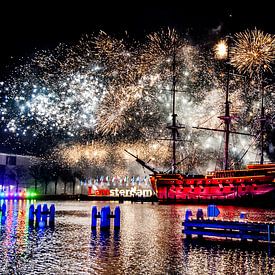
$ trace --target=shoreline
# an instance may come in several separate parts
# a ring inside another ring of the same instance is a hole
[[[166,201],[162,201],[158,200],[156,196],[147,197],[137,196],[128,197],[120,196],[100,196],[79,194],[75,195],[69,194],[68,195],[64,194],[58,195],[38,195],[32,200],[39,200],[43,201],[52,200],[63,201],[67,200],[86,201],[117,201],[123,203],[124,201],[137,202],[141,203],[146,202],[157,203],[163,205],[169,204],[186,205],[207,205],[211,204],[222,205],[229,205],[251,207],[262,207],[275,209],[274,199],[272,198],[259,199],[251,198],[239,200],[208,200],[194,199],[186,201],[176,201],[173,199]]]
[[[67,194],[69,195],[62,194],[60,195],[38,195],[34,198],[32,199],[41,200],[71,200],[92,201],[117,201],[121,202],[125,201],[140,202],[158,202],[158,200],[156,196],[146,197],[135,196],[130,197],[118,196],[103,196],[89,195],[79,194],[75,195]]]

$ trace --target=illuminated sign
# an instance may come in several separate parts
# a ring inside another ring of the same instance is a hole
[[[138,196],[149,197],[153,195],[153,191],[150,189],[137,189],[136,187],[132,187],[129,189],[122,189],[118,188],[112,189],[101,189],[93,190],[90,186],[88,189],[88,195],[103,196],[126,196],[124,197]]]
[[[113,196],[117,196],[121,195],[122,196],[132,196],[136,195],[138,196],[149,197],[153,195],[153,193],[151,189],[138,189],[135,187],[133,187],[129,189],[120,189],[116,188],[114,189],[110,189],[110,195]]]

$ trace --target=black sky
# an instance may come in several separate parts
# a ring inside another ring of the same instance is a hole
[[[95,32],[102,30],[114,35],[122,33],[127,30],[129,34],[141,39],[146,33],[159,30],[163,27],[175,27],[178,31],[188,33],[195,39],[206,39],[213,29],[221,27],[221,32],[236,32],[255,27],[269,33],[275,33],[275,22],[273,9],[270,5],[271,1],[262,1],[256,5],[251,3],[246,5],[242,0],[236,4],[221,2],[217,4],[212,1],[173,1],[159,2],[153,3],[149,1],[96,1],[64,1],[44,1],[40,0],[33,3],[26,1],[8,1],[8,4],[0,4],[1,13],[0,20],[1,48],[0,54],[1,70],[8,64],[12,63],[17,57],[30,55],[39,49],[53,48],[60,42],[70,43],[79,39],[82,34]]]

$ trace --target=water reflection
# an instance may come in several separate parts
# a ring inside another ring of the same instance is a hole
[[[100,272],[104,270],[104,272],[112,274],[115,270],[119,270],[120,262],[120,231],[111,229],[110,231],[106,230],[101,230],[92,230],[91,234],[90,251],[90,258],[91,268],[95,271]]]
[[[36,229],[28,227],[28,210],[31,203],[38,204],[38,202],[20,201],[6,201],[7,207],[6,221],[1,225],[0,244],[0,274],[140,274],[274,274],[275,267],[274,260],[274,246],[269,246],[265,243],[255,244],[251,242],[244,244],[238,241],[204,240],[200,241],[193,238],[192,242],[184,240],[182,232],[182,222],[186,209],[190,208],[195,216],[197,206],[178,205],[138,204],[125,203],[120,204],[121,212],[121,230],[115,231],[112,222],[110,231],[101,231],[99,225],[95,230],[91,230],[91,208],[94,204],[99,208],[106,206],[106,202],[47,202],[48,206],[52,203],[56,205],[56,220],[55,229],[47,228]],[[247,209],[236,207],[225,206],[220,208],[222,218],[237,219],[240,212],[247,211],[249,217],[261,221],[271,221],[275,219],[274,209]],[[113,210],[117,204],[111,201],[110,205]],[[207,206],[199,206],[206,213]]]
[[[201,240],[197,239],[189,240],[183,239],[183,261],[186,262],[186,268],[182,270],[184,274],[211,274],[219,271],[220,274],[274,274],[274,254],[273,247],[265,243],[242,242],[236,241],[233,242],[224,240],[213,239]]]
[[[14,265],[18,258],[26,252],[27,232],[26,219],[27,221],[26,212],[27,201],[9,200],[1,200],[1,205],[6,204],[7,208],[6,216],[1,215],[1,236],[0,240],[1,244],[0,250],[1,254],[1,258],[3,261],[1,264],[5,266],[3,267],[13,273],[16,268]]]

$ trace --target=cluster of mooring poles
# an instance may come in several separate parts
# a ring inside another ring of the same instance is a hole
[[[103,207],[102,207],[100,212],[97,212],[97,207],[95,206],[92,207],[91,216],[91,230],[95,230],[97,226],[97,220],[100,219],[100,230],[110,230],[111,226],[111,219],[113,219],[113,226],[114,230],[120,230],[120,215],[121,213],[119,205],[115,207],[114,211],[111,211],[110,206],[108,205]],[[44,204],[43,207],[39,203],[35,209],[34,204],[30,204],[29,210],[28,223],[30,227],[43,228],[48,226],[53,228],[55,224],[55,205],[51,204],[49,208],[47,204]],[[0,211],[2,214],[2,222],[6,217],[6,204],[4,203],[0,207]]]
[[[47,204],[44,204],[42,209],[41,204],[38,204],[36,208],[36,210],[33,204],[31,204],[29,210],[29,226],[34,227],[32,226],[43,228],[47,226],[52,227],[54,227],[55,221],[55,208],[54,204],[51,204],[50,208],[48,208]]]
[[[114,221],[114,230],[119,230],[120,228],[120,207],[118,206],[116,206],[114,212],[112,212],[109,205],[102,207],[100,212],[97,212],[97,207],[95,206],[92,207],[91,216],[91,229],[94,230],[96,229],[97,225],[97,219],[100,219],[100,229],[103,230],[110,230],[111,224],[111,220],[113,217]]]

